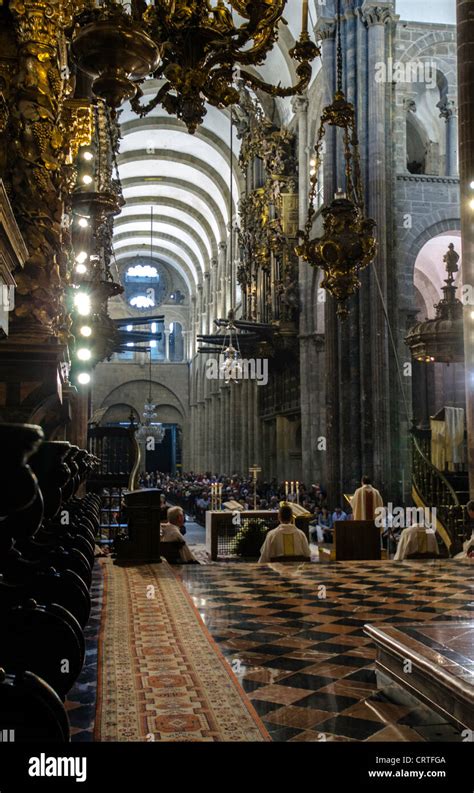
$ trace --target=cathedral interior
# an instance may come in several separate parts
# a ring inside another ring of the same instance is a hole
[[[474,470],[474,2],[466,0],[0,0],[0,732],[4,742],[65,744],[162,742],[413,743],[472,743],[474,732],[474,624],[473,620]]]

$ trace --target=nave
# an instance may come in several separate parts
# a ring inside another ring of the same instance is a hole
[[[101,637],[92,637],[91,655],[94,659],[99,644],[97,712],[94,705],[92,677],[98,672],[96,660],[85,669],[66,704],[72,727],[71,741],[106,740],[153,740],[317,742],[321,741],[462,742],[464,731],[375,669],[376,648],[362,628],[368,623],[393,625],[431,661],[440,654],[457,666],[459,675],[467,681],[472,673],[472,632],[455,625],[472,616],[472,588],[465,582],[466,568],[435,561],[423,569],[414,561],[388,574],[376,564],[338,564],[337,569],[301,565],[295,570],[279,564],[260,570],[255,564],[215,565],[174,571],[164,565],[116,572],[108,559],[100,565],[93,602],[101,602],[103,586],[112,602],[106,603]],[[145,603],[143,590],[158,581],[159,598]],[[106,670],[101,664],[105,647],[110,659]],[[326,589],[324,599],[317,595],[323,585]],[[421,621],[426,635],[419,634]]]

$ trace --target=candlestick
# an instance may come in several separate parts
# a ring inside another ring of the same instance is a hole
[[[297,503],[299,506],[299,483],[300,482],[296,481],[296,495]]]
[[[308,17],[309,13],[308,0],[303,0],[302,5],[302,34],[307,34],[308,32]]]
[[[291,481],[290,484],[290,495],[293,496],[294,492],[294,481]]]
[[[288,498],[288,481],[285,481],[285,497]]]

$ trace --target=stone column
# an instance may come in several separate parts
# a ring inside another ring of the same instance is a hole
[[[204,301],[203,296],[203,284],[199,283],[197,286],[197,317],[196,315],[197,323],[197,335],[204,334],[203,319],[203,305]]]
[[[165,337],[165,362],[169,362],[170,360],[170,346],[169,341],[170,333],[169,329],[164,331]]]
[[[326,344],[326,362],[325,405],[327,440],[326,438],[326,449],[318,450],[317,443],[311,451],[321,465],[322,480],[328,491],[329,499],[333,501],[339,497],[340,480],[339,383],[338,354],[338,323],[334,301],[330,298],[323,303]],[[316,35],[321,41],[324,84],[324,104],[329,104],[333,99],[336,85],[335,80],[336,71],[335,48],[335,19],[320,18],[316,27]],[[337,188],[336,147],[336,137],[334,127],[328,127],[325,137],[324,152],[324,203],[330,203]],[[308,478],[307,466],[308,462],[306,453],[303,459],[303,477]],[[311,403],[311,394],[309,393],[307,402]]]
[[[223,420],[222,421],[222,441],[223,449],[224,471],[227,475],[231,475],[230,444],[230,433],[229,429],[230,423],[230,395],[228,387],[221,387],[221,399]]]
[[[376,280],[377,273],[383,297],[387,306],[387,176],[386,97],[386,84],[375,80],[376,64],[384,62],[386,57],[386,26],[393,23],[393,3],[365,1],[362,7],[362,17],[368,29],[367,41],[368,53],[368,77],[369,81],[367,130],[369,159],[368,164],[368,182],[366,186],[368,215],[377,222],[376,234],[378,242],[378,251],[376,259],[370,269],[371,320],[371,365],[372,407],[371,416],[373,459],[372,470],[367,473],[373,476],[381,490],[390,495],[393,474],[391,470],[390,399],[388,336],[383,307]]]
[[[205,446],[204,444],[205,452],[205,470],[212,472],[212,450],[215,440],[212,417],[212,395],[208,394],[206,397],[205,408]]]
[[[227,241],[221,241],[218,246],[219,254],[219,271],[220,275],[219,284],[219,297],[217,314],[219,318],[223,319],[226,318],[227,312],[227,308],[226,304],[228,283],[227,282]]]
[[[205,440],[206,418],[206,406],[204,396],[199,405],[199,414],[197,432],[198,430],[198,454],[199,472],[204,472],[206,464]]]
[[[302,230],[306,223],[308,210],[309,174],[308,139],[308,102],[307,95],[294,98],[292,106],[297,118],[298,142],[298,181],[299,203],[299,226]],[[309,476],[309,469],[311,457],[311,443],[309,431],[310,417],[307,402],[309,398],[308,387],[308,374],[311,369],[311,362],[308,356],[308,348],[304,341],[300,341],[300,373],[302,435],[309,441],[303,445],[303,469]],[[312,278],[312,270],[307,263],[299,259],[299,276],[301,308],[299,320],[300,339],[307,334],[312,315],[310,282]]]
[[[211,272],[207,271],[204,275],[205,281],[205,304],[204,327],[204,333],[207,334],[210,332],[211,322]]]
[[[197,297],[195,293],[191,297],[191,305],[190,340],[190,344],[189,355],[191,360],[193,359],[196,349],[196,337],[198,332],[197,327]]]
[[[221,415],[221,398],[220,393],[218,390],[213,396],[213,414],[214,418],[213,439],[213,449],[214,469],[217,474],[222,474],[222,448]]]
[[[444,118],[446,122],[446,175],[453,177],[458,176],[458,110],[454,101],[447,98],[440,106],[440,117]]]
[[[474,6],[471,0],[457,0],[457,40],[458,74],[459,130],[459,162],[461,197],[462,265],[462,280],[464,285],[469,285],[474,289],[474,188],[470,185],[474,185]],[[468,441],[468,461],[470,497],[474,498],[474,321],[471,316],[473,305],[465,305],[464,310],[464,330],[466,389],[466,406]]]

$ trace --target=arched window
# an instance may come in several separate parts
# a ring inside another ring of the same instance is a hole
[[[426,142],[422,136],[419,125],[415,121],[413,114],[410,111],[407,115],[406,123],[407,127],[406,131],[407,139],[407,168],[410,173],[415,174],[422,174],[426,173]]]

